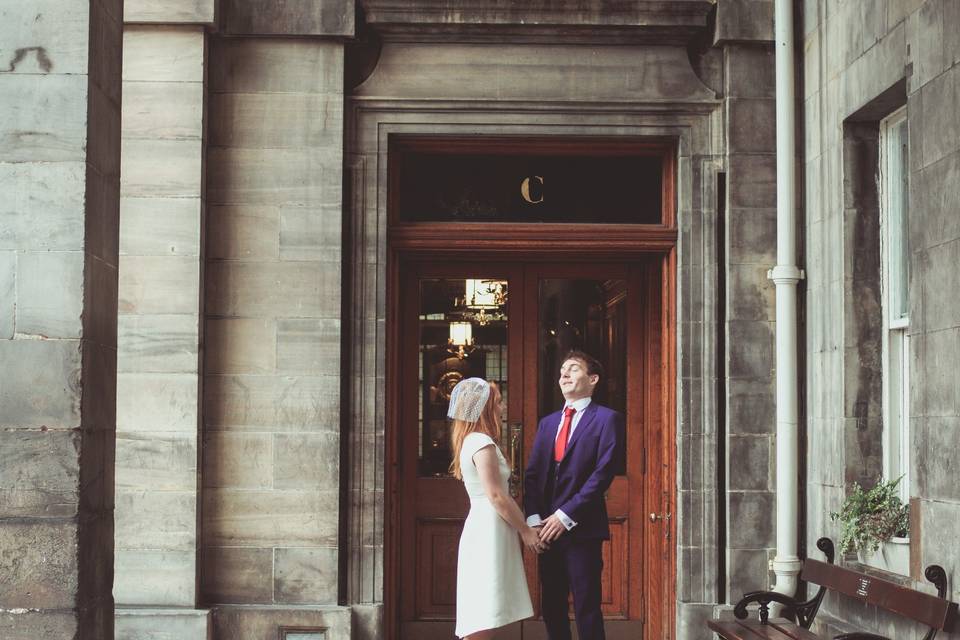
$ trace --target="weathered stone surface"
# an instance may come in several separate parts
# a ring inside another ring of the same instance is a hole
[[[775,319],[775,284],[766,276],[770,263],[762,264],[729,264],[727,268],[727,296],[728,318],[738,320],[768,321],[772,323]],[[734,343],[731,348],[739,349],[741,345]]]
[[[772,42],[761,41],[742,44],[731,44],[723,48],[726,86],[724,92],[724,97],[737,98],[766,98],[773,97],[775,92],[775,57]],[[772,26],[772,22],[762,25],[763,16],[755,16],[763,27]],[[732,187],[739,181],[731,183]],[[722,4],[728,4],[726,0]]]
[[[87,140],[87,77],[80,75],[38,75],[17,73],[0,75],[0,93],[4,94],[7,114],[0,126],[0,150],[5,162],[65,162],[86,160],[85,147]],[[43,103],[44,109],[35,109],[34,105]]]
[[[336,604],[338,584],[337,574],[338,560],[338,550],[334,548],[279,548],[274,551],[274,598],[276,602],[311,604]]]
[[[775,148],[775,101],[771,98],[738,98],[727,101],[729,124],[729,144],[732,152],[756,153],[768,153]]]
[[[207,248],[207,256],[208,260],[240,258],[276,260],[279,256],[280,208],[264,205],[209,206],[207,220],[208,229]]]
[[[178,551],[172,550],[133,550],[123,548],[121,539],[115,554],[115,577],[113,592],[118,605],[171,606],[192,607],[195,603],[197,564],[195,550]],[[166,633],[178,628],[172,624],[168,627],[150,629],[157,633]],[[118,620],[116,640],[120,638],[120,631],[128,627]],[[180,636],[172,636],[169,640],[179,640]]]
[[[273,482],[273,434],[252,434],[212,431],[206,430],[203,437],[204,445],[203,487],[270,489]]]
[[[773,583],[768,568],[768,552],[764,549],[730,549],[727,553],[727,564],[730,572],[727,579],[732,601],[736,601],[744,593],[757,590],[768,590]]]
[[[84,255],[80,252],[24,252],[17,255],[17,291],[16,320],[17,332],[22,335],[50,338],[79,338],[81,333],[81,319],[83,300]]]
[[[324,632],[323,640],[338,640],[342,638],[351,638],[351,609],[347,607],[327,606],[301,606],[286,608],[282,606],[218,606],[214,613],[214,637],[233,638],[244,637],[244,633],[253,638],[265,638],[272,637],[278,628],[315,628]]]
[[[273,466],[273,487],[279,489],[302,489],[319,488],[324,490],[338,488],[339,482],[340,435],[335,433],[324,433],[320,434],[275,434],[273,446],[274,461]]]
[[[774,494],[767,492],[738,492],[730,491],[728,495],[728,521],[731,525],[728,532],[728,549],[762,549],[773,545],[775,541],[775,531],[774,524],[776,512]],[[742,526],[742,523],[750,523],[750,526]]]
[[[208,154],[207,196],[210,202],[218,204],[247,204],[270,205],[282,204],[309,205],[321,202],[332,193],[339,194],[340,186],[339,151],[326,148],[310,149],[298,148],[262,149],[244,148],[211,148]]]
[[[217,602],[230,603],[258,603],[271,602],[273,598],[273,551],[267,548],[254,548],[220,547],[205,545],[201,556],[203,568],[201,573],[202,581],[201,589],[206,599]]]
[[[117,433],[116,472],[116,485],[119,490],[136,493],[136,490],[147,491],[195,491],[197,484],[198,458],[196,433],[185,432],[122,432]]]
[[[728,473],[729,478],[728,485],[731,491],[743,490],[747,491],[754,490],[768,491],[775,488],[772,476],[773,467],[771,461],[771,453],[773,449],[773,442],[769,436],[729,436],[728,441],[728,454],[730,461]]]
[[[207,318],[204,337],[206,342],[205,374],[273,373],[277,366],[277,334],[276,321],[268,318]]]
[[[716,28],[714,37],[716,42],[735,41],[754,41],[767,42],[773,40],[773,21],[774,5],[773,0],[720,0],[717,4]]]
[[[119,432],[152,431],[176,431],[196,434],[198,427],[198,388],[196,376],[188,374],[144,374],[124,373],[118,375],[117,394],[117,428]]]
[[[16,612],[5,611],[0,614],[0,632],[5,640],[36,640],[40,638],[72,638],[76,636],[79,622],[75,614],[71,612],[40,612],[24,609]]]
[[[68,517],[76,514],[79,497],[79,462],[77,453],[80,443],[80,435],[74,431],[51,430],[47,431],[0,431],[0,458],[4,461],[0,469],[0,517],[22,517],[31,516],[54,517]]]
[[[210,92],[240,92],[249,93],[262,92],[327,93],[342,85],[343,71],[343,47],[339,44],[307,39],[251,39],[222,38],[212,40],[209,86]]]
[[[960,145],[960,125],[950,111],[940,108],[945,104],[957,104],[960,99],[960,89],[958,80],[960,69],[954,68],[933,79],[921,88],[922,98],[922,129],[918,132],[911,129],[911,135],[921,135],[923,152],[922,166],[925,167],[937,162],[947,155],[956,151]]]
[[[0,600],[6,609],[71,609],[78,598],[78,527],[74,521],[56,518],[37,522],[7,520],[0,523],[0,548],[6,551],[0,555]]]
[[[140,609],[118,608],[116,612],[114,640],[209,640],[211,631],[211,616],[209,610],[159,609]]]
[[[138,23],[183,24],[204,24],[213,25],[215,20],[217,5],[217,0],[124,0],[124,20],[125,24]]]
[[[198,139],[202,136],[204,98],[202,82],[138,81],[128,81],[123,83],[123,127],[122,131],[124,138],[191,138]]]
[[[736,378],[761,379],[768,379],[772,376],[774,364],[774,329],[772,323],[763,321],[736,320],[728,322],[728,344],[737,345],[738,349],[732,350],[729,357],[728,376]]]
[[[329,87],[325,93],[215,93],[210,96],[209,111],[218,114],[209,124],[210,145],[237,148],[314,148],[325,147],[333,151],[339,149],[342,144],[340,131],[343,118],[343,95],[341,86]]]
[[[331,0],[321,3],[312,2],[308,0],[289,0],[281,4],[265,0],[222,0],[225,19],[224,24],[225,32],[232,35],[337,36],[349,37],[354,35],[354,0]]]
[[[84,162],[30,163],[14,163],[0,162],[0,184],[5,185],[4,196],[0,201],[0,250],[13,250],[31,247],[37,250],[80,250],[83,246],[84,217],[83,212],[85,173],[86,168]],[[31,215],[22,215],[28,210]]]
[[[339,431],[339,379],[332,376],[272,376],[219,375],[206,377],[204,388],[205,424],[209,427],[237,430],[262,431],[266,428],[276,431]]]
[[[340,265],[327,263],[267,263],[215,262],[206,267],[206,311],[208,315],[270,317],[276,314],[278,309],[284,309],[291,316],[337,318],[340,312]]]
[[[149,315],[122,315],[117,319],[120,345],[117,364],[119,372],[150,373],[154,372],[177,373],[197,372],[199,365],[199,319],[198,315],[153,314]]]
[[[142,255],[165,256],[172,255],[199,256],[201,208],[202,203],[199,197],[192,198],[128,197],[121,198],[120,255]]]
[[[586,100],[600,102],[678,101],[715,103],[715,93],[696,78],[683,47],[620,47],[605,49],[602,56],[584,57],[582,46],[562,45],[540,47],[470,44],[450,45],[443,57],[437,57],[435,46],[419,43],[390,43],[385,45],[375,71],[354,93],[361,97],[382,97],[403,96],[407,98],[501,100]]]
[[[342,233],[340,212],[331,207],[325,206],[318,210],[296,207],[285,207],[280,212],[279,250],[281,260],[305,260],[340,263],[341,259]]]
[[[155,490],[150,492],[138,491],[120,491],[116,497],[116,539],[121,540],[125,549],[135,549],[191,550],[196,548],[196,491],[165,491]]]
[[[196,257],[186,256],[125,256],[120,259],[119,282],[119,313],[124,314],[197,314],[199,310],[200,265]]]
[[[205,548],[225,546],[257,546],[261,548],[288,546],[336,546],[338,538],[338,522],[335,516],[339,509],[339,492],[335,490],[252,490],[216,489],[210,488],[203,493],[202,526]]]
[[[0,21],[4,26],[4,37],[0,47],[0,60],[8,73],[21,74],[85,74],[88,70],[89,30],[88,8],[84,5],[65,5],[57,0],[38,0],[31,4],[31,11],[20,11],[12,5],[0,8]]]
[[[203,82],[203,63],[204,31],[202,27],[184,26],[159,27],[155,26],[129,26],[124,29],[123,45],[124,49],[123,81],[170,82]]]
[[[336,375],[340,370],[340,350],[341,328],[340,320],[330,319],[280,319],[277,325],[277,370],[284,372],[314,373],[324,375]]]
[[[122,145],[121,194],[127,196],[196,197],[201,193],[203,156],[201,140],[188,138],[166,139],[142,138],[124,138]]]
[[[80,425],[80,343],[73,340],[43,341],[25,340],[0,340],[0,361],[5,363],[6,376],[0,390],[0,403],[3,407],[0,417],[0,427],[55,427],[74,428]]]
[[[17,257],[13,251],[0,251],[0,339],[13,339],[15,328],[16,296],[15,294]]]

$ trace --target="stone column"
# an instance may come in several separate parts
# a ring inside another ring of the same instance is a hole
[[[208,638],[208,612],[194,609],[197,603],[199,423],[203,224],[204,214],[203,183],[206,26],[214,22],[214,0],[195,2],[127,0],[124,32],[119,305],[118,331],[117,476],[116,576],[114,590],[117,603],[117,639],[159,637]]]
[[[122,3],[117,0],[74,1],[40,0],[29,3],[4,3],[0,8],[0,101],[5,115],[0,124],[0,455],[0,636],[6,640],[112,638],[113,498],[116,378],[117,227],[119,186]]]
[[[776,511],[774,466],[775,402],[775,285],[766,277],[776,260],[776,183],[773,30],[773,2],[769,0],[723,0],[718,4],[716,43],[724,52],[724,104],[727,146],[727,198],[725,262],[725,300],[726,385],[726,567],[725,594],[728,602],[736,602],[744,592],[768,588],[773,584],[767,561],[774,556]]]

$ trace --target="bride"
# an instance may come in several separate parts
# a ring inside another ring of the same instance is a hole
[[[456,636],[471,640],[489,640],[497,628],[532,616],[533,612],[525,576],[518,534],[528,548],[538,553],[545,550],[537,529],[529,527],[519,507],[510,496],[508,488],[509,467],[496,442],[500,431],[501,397],[496,385],[480,378],[470,378],[459,382],[452,391],[448,413],[453,422],[452,438],[453,458],[450,470],[455,477],[462,480],[470,500],[470,510],[460,539],[457,576]]]

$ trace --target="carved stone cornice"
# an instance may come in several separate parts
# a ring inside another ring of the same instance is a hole
[[[367,24],[389,41],[404,41],[513,42],[633,44],[683,44],[708,27],[708,18],[716,0],[531,0],[513,2],[502,0],[360,0]]]

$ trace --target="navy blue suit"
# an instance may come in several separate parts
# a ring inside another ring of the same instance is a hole
[[[552,543],[551,549],[539,556],[542,613],[550,640],[571,640],[568,613],[568,595],[572,590],[579,640],[605,640],[600,608],[602,560],[602,541],[610,538],[606,505],[604,495],[615,475],[623,470],[625,433],[623,415],[592,402],[586,408],[568,442],[563,459],[558,463],[553,460],[555,439],[562,417],[562,410],[544,417],[539,423],[524,480],[524,509],[527,516],[538,514],[545,519],[559,509],[578,524]]]

